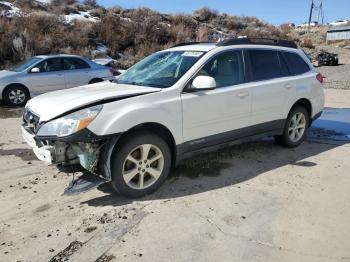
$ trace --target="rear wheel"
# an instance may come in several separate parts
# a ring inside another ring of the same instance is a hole
[[[285,125],[283,134],[279,136],[274,136],[277,143],[283,146],[292,148],[298,146],[304,141],[309,124],[310,118],[309,120],[309,115],[307,111],[304,107],[300,106],[296,106],[290,112]]]
[[[137,131],[126,136],[116,147],[112,157],[112,184],[115,190],[121,194],[128,197],[140,197],[154,191],[160,187],[170,172],[171,166],[171,153],[168,145],[164,140],[151,132],[143,131]]]
[[[30,98],[29,93],[24,87],[15,85],[7,88],[6,88],[3,94],[3,98],[6,104],[13,106],[24,106],[29,99]]]

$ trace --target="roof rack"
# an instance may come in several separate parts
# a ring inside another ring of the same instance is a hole
[[[180,43],[173,46],[172,47],[172,48],[177,47],[185,46],[189,45],[204,44],[217,44],[214,42],[186,42],[184,43]]]
[[[292,41],[284,40],[273,39],[261,38],[230,38],[232,39],[227,39],[222,41],[217,44],[217,46],[221,46],[240,45],[246,44],[249,45],[268,45],[285,47],[292,48],[298,48],[296,44]]]

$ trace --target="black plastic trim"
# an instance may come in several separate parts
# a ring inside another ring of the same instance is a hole
[[[281,135],[283,132],[285,121],[284,119],[280,120],[277,120],[264,123],[243,128],[209,136],[186,142],[177,146],[177,162],[182,159],[190,157],[199,154],[215,150],[235,144],[243,142],[249,140],[270,135]]]
[[[217,46],[222,46],[243,45],[259,45],[276,46],[292,48],[296,49],[298,48],[296,44],[292,41],[275,39],[261,38],[234,38],[230,39],[227,39],[223,41],[218,43]]]

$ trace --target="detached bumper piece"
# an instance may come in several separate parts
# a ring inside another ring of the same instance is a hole
[[[77,195],[81,193],[84,193],[96,188],[100,185],[105,183],[109,181],[104,179],[90,173],[86,173],[73,180],[64,191],[64,195],[70,196]]]

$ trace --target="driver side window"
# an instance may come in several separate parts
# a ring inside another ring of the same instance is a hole
[[[227,51],[216,56],[209,61],[200,71],[196,76],[209,76],[215,78],[217,87],[223,87],[235,85],[239,84],[244,82],[244,69],[242,55],[242,51]]]
[[[63,67],[61,62],[61,58],[49,58],[51,59],[47,59],[40,63],[35,67],[38,67],[40,70],[40,72],[52,72],[59,71],[63,70]]]

